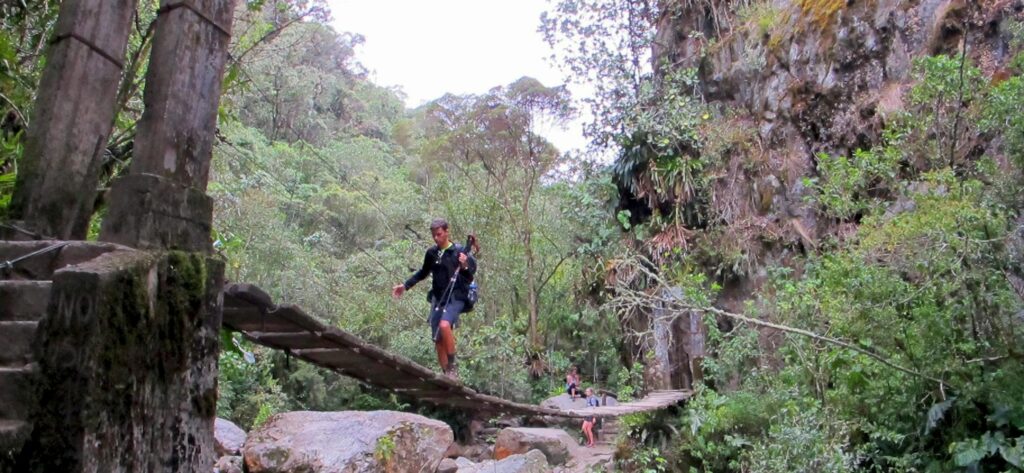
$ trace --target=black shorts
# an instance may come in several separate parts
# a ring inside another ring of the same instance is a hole
[[[454,328],[458,325],[460,312],[461,313],[465,302],[457,300],[451,300],[444,306],[432,306],[429,320],[431,331],[431,338],[436,342],[440,340],[439,325],[441,320],[448,321],[450,325]]]

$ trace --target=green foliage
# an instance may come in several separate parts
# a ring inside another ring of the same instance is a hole
[[[876,199],[871,195],[879,195],[879,189],[892,188],[898,175],[902,153],[895,145],[886,145],[872,150],[856,150],[851,158],[843,156],[832,156],[824,153],[818,154],[818,170],[821,176],[820,181],[810,178],[804,178],[804,184],[817,192],[812,198],[821,204],[826,214],[842,220],[861,214],[877,204]]]
[[[574,81],[587,83],[593,87],[593,98],[586,99],[593,119],[585,125],[584,132],[596,148],[605,148],[615,144],[638,107],[645,105],[643,94],[652,92],[646,65],[650,64],[650,48],[657,22],[662,13],[660,4],[645,2],[626,2],[615,0],[561,0],[553,5],[552,10],[542,14],[540,31],[556,53],[552,57]]]
[[[820,410],[812,404],[808,406],[792,402],[786,405],[770,419],[770,427],[766,435],[754,442],[749,451],[744,454],[744,469],[751,471],[783,473],[793,471],[838,472],[853,471],[857,464],[857,457],[847,451],[850,426],[846,422]],[[810,404],[805,398],[804,403]]]
[[[773,412],[778,408],[778,400],[773,396],[741,392],[726,396],[709,389],[701,389],[688,405],[687,414],[680,419],[680,437],[676,443],[675,457],[680,469],[692,471],[734,471],[741,469],[743,452],[756,440],[764,435]]]
[[[14,191],[17,173],[17,161],[22,153],[22,133],[20,131],[4,139],[0,140],[0,217],[4,216],[9,205]]]
[[[953,455],[956,466],[973,470],[977,470],[985,459],[991,457],[997,457],[1010,466],[1019,469],[1024,468],[1022,461],[1022,453],[1024,453],[1024,437],[1018,437],[1014,439],[1007,439],[1002,432],[995,432],[987,431],[979,438],[952,443],[950,449]]]
[[[888,369],[861,355],[824,346],[805,339],[789,338],[779,351],[783,368],[771,378],[757,368],[758,348],[748,336],[710,333],[718,357],[708,368],[713,380],[746,379],[745,389],[785,393],[782,402],[815,402],[820,407],[778,411],[785,415],[772,417],[761,440],[752,443],[743,460],[759,471],[781,471],[802,464],[814,471],[845,471],[852,460],[878,468],[951,468],[953,451],[970,458],[979,451],[974,441],[990,430],[1010,440],[1020,431],[1010,423],[979,425],[976,420],[994,412],[1018,413],[1023,406],[1006,389],[1021,383],[1008,380],[1020,374],[1015,362],[1005,361],[980,365],[972,361],[1009,350],[1021,341],[1012,328],[1012,316],[1021,307],[1003,275],[1007,262],[1001,242],[1010,225],[1005,215],[985,197],[985,188],[977,181],[961,180],[948,171],[925,174],[922,181],[904,187],[902,198],[911,203],[898,213],[873,213],[863,219],[854,245],[810,260],[803,278],[795,282],[787,271],[777,272],[773,298],[765,310],[787,324],[854,341],[860,346],[917,368],[927,375],[945,380],[943,389],[924,379]],[[996,467],[1003,457],[987,454],[985,469]],[[955,402],[943,400],[952,391],[958,392]]]
[[[463,232],[475,232],[484,246],[477,278],[485,296],[472,313],[463,315],[458,332],[460,375],[470,385],[506,398],[537,401],[561,383],[553,374],[575,360],[586,360],[585,374],[603,379],[619,365],[615,320],[586,307],[583,272],[616,234],[606,211],[614,191],[606,172],[565,162],[580,178],[542,180],[561,158],[558,152],[534,131],[543,114],[561,121],[571,114],[564,87],[548,88],[527,77],[482,96],[448,97],[406,114],[397,95],[367,82],[352,55],[360,37],[339,35],[322,25],[297,25],[265,42],[260,39],[277,24],[264,15],[246,19],[258,33],[243,33],[234,48],[250,52],[229,80],[221,145],[216,148],[209,192],[216,199],[215,246],[226,260],[229,279],[257,283],[278,300],[294,303],[330,323],[429,367],[437,359],[427,335],[426,307],[420,286],[398,301],[391,297],[390,288],[418,268],[428,242],[427,225],[433,216],[447,216],[457,241]],[[298,363],[287,364],[275,358],[271,374],[287,409],[411,408],[400,400],[372,391],[365,392],[332,374]],[[530,313],[534,313],[538,347],[529,341]],[[296,41],[308,41],[306,49],[273,47]],[[539,360],[533,376],[522,367],[526,359]],[[590,245],[574,246],[581,239],[591,239]],[[310,99],[308,90],[321,91]]]
[[[709,164],[708,157],[701,154],[701,141],[698,134],[704,112],[703,106],[694,96],[697,72],[692,69],[678,69],[668,72],[656,88],[653,80],[646,80],[640,84],[637,107],[623,117],[622,125],[627,132],[617,135],[622,150],[611,170],[619,186],[629,190],[636,198],[645,200],[650,208],[656,208],[664,201],[680,206],[692,203],[706,190],[707,180],[703,173]]]
[[[386,468],[388,468],[393,460],[396,446],[394,438],[390,435],[385,435],[378,438],[374,453],[374,457],[380,464]]]
[[[266,353],[261,349],[257,349],[259,355],[250,362],[242,354],[229,350],[222,351],[219,364],[219,392],[217,408],[217,416],[232,420],[247,431],[265,421],[270,415],[282,411],[286,405],[286,399],[277,382],[271,373],[272,366]]]
[[[644,447],[632,451],[628,457],[619,460],[618,467],[626,471],[632,471],[646,473],[659,473],[668,471],[668,462],[662,455],[659,449],[652,447]]]

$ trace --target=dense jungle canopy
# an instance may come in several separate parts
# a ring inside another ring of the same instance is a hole
[[[446,95],[409,110],[400,91],[375,85],[355,56],[363,37],[331,28],[330,11],[322,1],[249,0],[239,3],[219,116],[209,194],[215,198],[214,246],[232,281],[253,283],[339,327],[424,365],[434,366],[422,290],[396,301],[389,291],[420,265],[432,217],[445,216],[460,242],[469,231],[479,236],[481,301],[457,331],[464,382],[505,398],[536,402],[562,391],[565,370],[577,364],[586,382],[629,397],[660,384],[696,389],[696,397],[677,412],[628,416],[619,443],[619,467],[626,471],[1019,471],[1024,465],[1024,192],[1024,4],[1012,1],[678,0],[674,1],[558,0],[537,23],[570,81],[591,84],[595,94],[578,104],[564,87],[525,77],[478,95]],[[249,428],[284,410],[419,409],[458,425],[459,413],[435,412],[224,333],[217,414]],[[0,3],[0,216],[10,201],[45,55],[60,1]],[[104,215],[106,186],[130,164],[158,1],[139,1],[90,234],[94,239]],[[586,132],[595,155],[614,155],[612,163],[562,152],[539,133],[540,126],[567,121],[588,110]],[[673,360],[670,372],[657,372],[659,356]]]

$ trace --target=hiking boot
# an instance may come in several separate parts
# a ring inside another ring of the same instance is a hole
[[[453,363],[448,366],[448,368],[444,371],[444,375],[455,381],[459,381],[460,380],[458,372],[458,368],[457,364]]]

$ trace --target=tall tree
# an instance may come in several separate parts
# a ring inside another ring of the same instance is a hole
[[[527,308],[529,316],[529,341],[534,348],[541,344],[537,331],[540,302],[540,291],[546,276],[541,272],[535,252],[535,232],[531,207],[543,176],[555,168],[559,161],[559,151],[539,134],[547,127],[564,124],[574,112],[565,86],[547,87],[535,79],[524,77],[506,86],[494,88],[486,94],[478,96],[461,96],[447,95],[430,105],[427,113],[428,133],[434,137],[425,149],[427,156],[442,157],[467,178],[474,191],[482,195],[493,195],[521,245]]]

